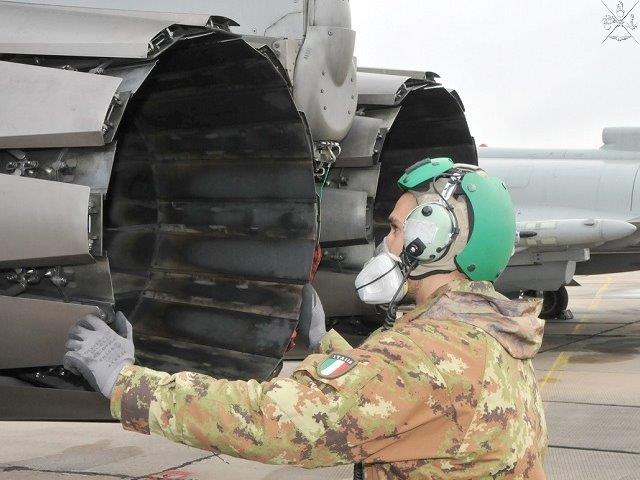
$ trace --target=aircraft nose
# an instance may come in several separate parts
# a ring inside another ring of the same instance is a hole
[[[632,224],[624,221],[614,220],[602,220],[602,235],[603,239],[607,241],[611,241],[620,239],[625,238],[631,235],[636,232],[637,228]]]

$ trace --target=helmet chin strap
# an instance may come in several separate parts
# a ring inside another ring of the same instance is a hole
[[[405,284],[409,278],[411,273],[418,265],[419,261],[416,257],[422,254],[425,248],[424,244],[414,242],[406,248],[403,257],[403,265],[405,269],[403,280],[400,286],[394,295],[393,299],[389,304],[386,317],[382,329],[383,331],[387,331],[394,327],[397,317],[398,303],[403,299],[398,297],[402,292]]]
[[[458,270],[436,270],[422,274],[423,275],[411,275],[408,277],[410,281],[411,280],[418,281],[423,280],[432,276],[444,274],[449,274],[454,272]]]

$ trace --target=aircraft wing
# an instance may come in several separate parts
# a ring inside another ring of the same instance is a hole
[[[633,237],[637,230],[634,224],[620,220],[600,219],[561,219],[553,220],[518,222],[517,226],[519,237],[515,252],[506,271],[497,282],[498,290],[505,292],[514,292],[522,290],[531,290],[552,291],[570,283],[574,275],[577,263],[589,261],[591,250],[613,242],[622,242]]]

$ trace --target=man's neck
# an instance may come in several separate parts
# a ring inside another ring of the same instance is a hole
[[[427,302],[432,295],[441,287],[455,280],[465,280],[466,276],[460,272],[456,271],[451,273],[434,275],[419,281],[418,290],[416,296],[416,304],[421,305]]]

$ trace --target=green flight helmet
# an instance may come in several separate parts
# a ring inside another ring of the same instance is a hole
[[[399,179],[398,184],[403,191],[422,191],[428,189],[433,179],[439,177],[450,170],[454,169],[454,162],[449,158],[437,158],[433,159],[425,159],[413,165],[407,169],[403,176]]]
[[[470,280],[495,282],[505,269],[514,251],[516,235],[516,226],[515,211],[510,195],[504,182],[496,177],[489,177],[483,170],[469,166],[456,166],[450,158],[425,159],[410,167],[397,183],[403,191],[413,192],[416,196],[429,189],[434,181],[440,178],[449,178],[459,184],[455,191],[456,195],[463,193],[467,197],[470,231],[466,245],[455,257],[455,263],[459,271],[465,274]],[[421,256],[420,261],[426,264],[438,261],[438,258],[428,260]]]

